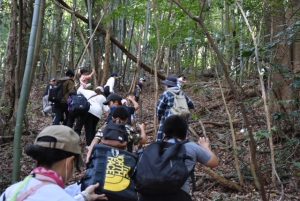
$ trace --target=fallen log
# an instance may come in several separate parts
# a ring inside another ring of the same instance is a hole
[[[207,167],[203,166],[201,166],[201,167],[203,171],[214,179],[223,186],[237,191],[243,191],[243,190],[242,186],[241,186],[235,182],[228,180],[222,176],[218,174],[211,169]]]

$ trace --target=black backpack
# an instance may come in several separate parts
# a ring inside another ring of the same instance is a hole
[[[55,104],[60,103],[61,103],[61,101],[63,97],[63,85],[64,81],[59,81],[56,86],[52,87],[49,91],[48,101],[55,103]]]
[[[190,175],[190,174],[185,164],[185,160],[191,158],[186,155],[184,146],[182,145],[189,141],[178,142],[174,144],[166,143],[168,142],[159,141],[152,144],[145,148],[139,159],[135,172],[135,178],[136,188],[139,193],[146,195],[160,195],[176,193],[184,184]]]
[[[100,194],[104,193],[108,198],[108,200],[117,201],[138,201],[137,194],[132,177],[137,160],[137,157],[133,154],[126,151],[117,149],[112,147],[101,144],[98,144],[94,146],[92,154],[89,162],[87,165],[87,169],[85,175],[81,180],[81,191],[85,190],[88,186],[99,183],[99,187],[95,191],[95,193]]]
[[[76,95],[71,95],[68,99],[68,111],[72,113],[79,114],[83,114],[89,111],[90,107],[90,104],[86,98],[81,94],[74,94]]]

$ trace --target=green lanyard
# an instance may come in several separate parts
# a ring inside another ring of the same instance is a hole
[[[26,186],[33,177],[34,176],[30,175],[28,176],[21,182],[19,186],[16,190],[12,198],[8,200],[11,201],[16,201],[18,196],[19,196],[20,193]]]

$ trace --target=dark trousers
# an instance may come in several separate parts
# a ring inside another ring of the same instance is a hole
[[[68,117],[68,107],[67,103],[56,103],[58,104],[54,104],[53,110],[55,114],[53,121],[53,125],[60,125],[60,122],[64,123],[63,124],[63,125],[67,125]]]
[[[158,195],[152,196],[146,195],[148,196],[142,195],[140,195],[139,200],[140,201],[192,201],[192,199],[190,195],[184,191],[183,190],[179,190],[178,192],[171,195]]]
[[[86,140],[86,144],[88,147],[91,143],[96,133],[96,131],[97,123],[99,122],[99,118],[88,112],[87,113],[83,115],[79,115],[76,117],[76,123],[74,129],[79,136],[84,125],[85,131]],[[73,122],[74,124],[74,121]],[[73,124],[72,125],[73,127]]]

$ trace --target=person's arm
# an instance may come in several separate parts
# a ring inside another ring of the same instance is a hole
[[[95,72],[95,69],[93,68],[91,73],[88,75],[87,74],[85,78],[89,80],[90,79],[91,79]]]
[[[91,143],[88,147],[87,150],[88,148],[88,150],[86,158],[86,163],[88,163],[90,159],[93,149],[93,147],[101,141],[101,137],[97,135],[98,131],[95,136]]]
[[[146,144],[147,142],[146,127],[147,126],[143,123],[141,124],[139,124],[140,132],[140,136],[141,138],[139,142],[140,145]]]
[[[206,151],[211,155],[210,159],[206,162],[207,163],[203,165],[206,165],[208,167],[214,168],[214,167],[218,166],[219,161],[216,155],[211,151],[209,139],[204,137],[200,137],[198,141],[198,144],[206,150],[204,151]]]
[[[164,94],[162,95],[161,96],[157,104],[156,112],[158,119],[159,121],[163,115],[164,115],[167,103],[166,105],[166,96],[165,98]]]
[[[132,103],[134,108],[135,108],[135,112],[136,111],[139,109],[139,105],[136,101],[134,97],[134,96],[131,95],[126,98]]]
[[[190,109],[194,109],[194,105],[192,101],[189,97],[185,95],[187,102],[188,108]]]

